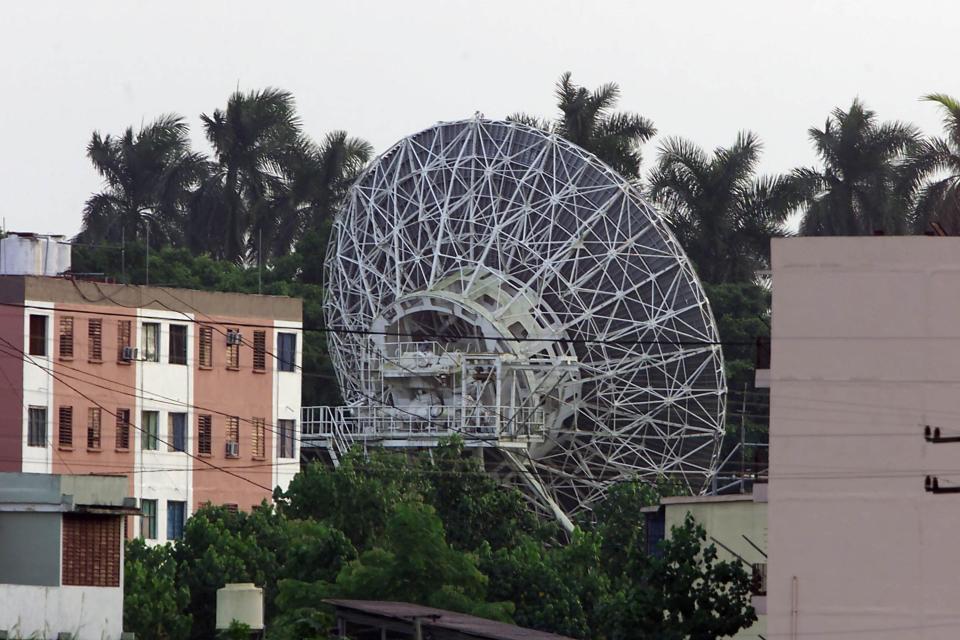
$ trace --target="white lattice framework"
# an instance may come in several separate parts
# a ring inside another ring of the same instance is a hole
[[[508,453],[506,457],[527,467],[568,514],[590,504],[614,481],[674,476],[698,491],[714,471],[722,435],[726,388],[717,330],[705,294],[686,256],[659,214],[643,199],[637,189],[589,153],[557,136],[516,123],[474,119],[440,124],[402,140],[372,163],[356,182],[334,222],[327,259],[326,318],[330,350],[343,395],[349,404],[372,406],[378,402],[364,377],[368,369],[372,330],[384,326],[383,315],[402,301],[435,294],[486,315],[474,329],[509,339],[486,341],[485,348],[498,351],[537,350],[540,356],[577,362],[577,374],[540,392],[549,396],[545,438],[519,455]],[[487,309],[478,303],[480,290],[486,291]],[[500,290],[491,295],[491,282]]]

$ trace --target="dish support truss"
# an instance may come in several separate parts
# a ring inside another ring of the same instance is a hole
[[[686,256],[658,213],[645,202],[635,188],[587,152],[554,135],[516,123],[472,120],[441,124],[402,140],[370,165],[353,186],[334,223],[327,255],[324,307],[331,356],[347,407],[304,409],[303,437],[331,450],[333,459],[354,443],[414,448],[434,447],[442,438],[457,435],[478,451],[487,470],[524,488],[532,501],[564,522],[599,498],[611,483],[670,477],[699,492],[713,476],[722,435],[726,387],[718,335],[706,296]]]

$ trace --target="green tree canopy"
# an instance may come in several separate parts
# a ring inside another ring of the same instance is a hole
[[[706,531],[688,514],[683,524],[672,529],[671,536],[662,543],[662,556],[648,556],[635,548],[627,565],[624,577],[608,602],[605,614],[605,630],[608,637],[626,640],[712,640],[732,635],[756,621],[756,615],[751,603],[751,578],[738,561],[718,561],[715,545],[706,545]]]
[[[104,180],[104,189],[90,197],[86,203],[82,230],[77,239],[87,243],[116,243],[145,240],[148,227],[152,248],[168,245],[187,248],[194,254],[240,263],[286,256],[298,240],[311,232],[325,234],[333,212],[373,153],[370,144],[339,130],[327,134],[318,145],[303,132],[291,93],[270,87],[261,91],[236,92],[230,96],[225,107],[201,116],[204,133],[213,150],[213,159],[191,151],[188,126],[181,116],[164,116],[135,132],[130,127],[119,138],[94,132],[86,154]]]
[[[658,162],[650,177],[649,192],[652,199],[663,206],[666,218],[680,243],[696,266],[699,277],[709,283],[752,281],[756,270],[768,268],[770,238],[785,234],[784,220],[803,202],[803,192],[800,182],[788,176],[756,177],[756,170],[762,146],[754,133],[740,133],[732,146],[716,148],[709,156],[696,144],[677,138],[669,138],[660,146]]]
[[[913,201],[913,230],[919,233],[925,232],[933,221],[941,224],[947,232],[953,235],[960,234],[960,101],[946,94],[929,94],[923,99],[932,102],[943,112],[944,136],[921,140],[907,159],[905,170],[909,195]]]
[[[341,571],[331,589],[331,594],[340,597],[408,601],[508,621],[513,610],[512,603],[486,603],[487,579],[478,569],[476,558],[470,554],[458,551],[448,545],[442,523],[432,507],[419,503],[406,502],[398,504],[387,521],[381,544],[365,552]]]
[[[135,132],[130,126],[118,137],[94,132],[87,148],[87,156],[104,182],[104,190],[94,194],[86,201],[83,212],[83,230],[77,238],[82,242],[109,242],[134,241],[145,238],[148,225],[151,245],[158,246],[169,243],[178,244],[182,242],[187,203],[193,189],[207,174],[208,166],[202,155],[190,152],[188,125],[180,115],[164,115]]]
[[[123,629],[134,633],[144,640],[184,640],[189,636],[192,622],[191,614],[185,612],[190,599],[189,588],[177,582],[177,563],[171,545],[148,547],[142,539],[135,539],[126,544],[124,572],[124,602]]]
[[[915,126],[899,122],[880,122],[875,112],[865,107],[859,99],[855,99],[847,111],[835,108],[822,129],[810,128],[809,135],[823,167],[797,170],[795,175],[806,184],[808,193],[807,204],[801,224],[801,233],[808,235],[868,235],[878,230],[891,234],[901,234],[907,231],[909,223],[908,207],[904,189],[902,163],[904,155],[913,152],[921,138]]]
[[[555,93],[560,114],[555,122],[520,113],[512,115],[508,119],[556,133],[592,153],[620,174],[630,180],[639,180],[642,156],[640,146],[656,134],[656,129],[649,119],[634,113],[613,111],[620,96],[620,87],[614,83],[607,83],[592,91],[572,83],[572,73],[566,71],[557,82]]]

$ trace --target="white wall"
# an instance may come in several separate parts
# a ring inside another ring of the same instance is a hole
[[[122,630],[123,588],[88,587],[43,587],[0,584],[0,630],[6,630],[9,637],[34,637],[47,639],[56,638],[59,632],[70,632],[78,640],[119,640]]]
[[[157,500],[157,544],[167,540],[167,501],[186,502],[186,515],[191,514],[192,495],[193,459],[185,453],[169,451],[168,443],[172,444],[168,426],[170,413],[186,413],[186,452],[194,451],[195,415],[193,410],[195,325],[192,315],[153,309],[139,309],[138,314],[138,325],[136,333],[139,341],[140,359],[137,363],[136,384],[138,391],[135,414],[131,418],[141,429],[143,411],[158,411],[158,429],[160,441],[157,451],[143,450],[144,433],[134,428],[134,450],[137,457],[134,473],[134,490],[136,498]],[[169,364],[169,328],[171,324],[187,325],[187,365]],[[143,328],[145,323],[160,323],[160,343],[159,362],[144,361]],[[142,519],[137,518],[137,533],[141,534]]]
[[[295,333],[297,342],[296,365],[293,372],[280,372],[278,358],[273,359],[274,372],[273,391],[273,414],[272,419],[274,427],[269,433],[268,441],[271,447],[274,464],[272,486],[279,486],[285,490],[294,476],[299,470],[299,442],[301,430],[300,420],[302,385],[302,368],[303,336],[301,323],[276,320],[274,324],[274,345],[268,345],[268,350],[279,357],[277,333]],[[295,454],[293,458],[278,458],[278,432],[277,425],[279,419],[292,419],[296,425],[295,442]]]
[[[23,365],[23,403],[21,408],[22,422],[22,472],[52,473],[53,439],[53,380],[51,376],[54,351],[54,337],[58,329],[54,326],[53,304],[48,302],[25,300],[23,341],[21,347],[25,354]],[[43,447],[28,446],[28,410],[29,406],[41,406],[47,408],[47,445]],[[29,356],[29,319],[31,315],[45,315],[47,319],[46,356]],[[0,384],[6,383],[0,379]]]
[[[935,495],[924,491],[924,476],[938,474],[944,485],[960,486],[960,444],[930,444],[923,439],[923,425],[941,426],[947,435],[960,435],[960,237],[789,238],[773,242],[773,324],[772,329],[769,515],[768,637],[891,640],[953,640],[960,637],[960,618],[956,594],[960,556],[960,494]]]

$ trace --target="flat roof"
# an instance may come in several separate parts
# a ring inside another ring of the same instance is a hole
[[[665,505],[674,504],[720,503],[725,502],[753,502],[754,498],[752,494],[725,494],[721,495],[680,496],[666,497],[661,498],[661,504]]]
[[[469,615],[425,606],[401,602],[339,599],[325,599],[324,602],[337,608],[412,624],[415,618],[420,618],[422,627],[431,627],[493,640],[572,640],[567,637]]]
[[[24,300],[47,301],[59,304],[94,305],[108,307],[152,309],[197,315],[200,320],[204,315],[282,320],[302,323],[302,299],[283,296],[198,290],[160,286],[108,283],[64,277],[25,275],[0,275],[0,302],[20,302]]]
[[[96,475],[1,472],[0,477],[0,511],[30,510],[31,506],[42,505],[51,511],[81,511],[89,513],[139,513],[134,496],[128,496],[128,478],[124,475]]]

